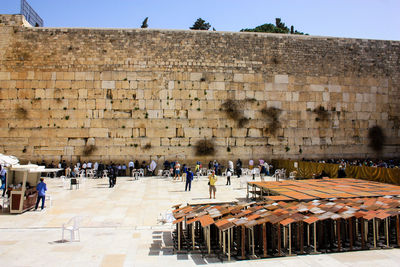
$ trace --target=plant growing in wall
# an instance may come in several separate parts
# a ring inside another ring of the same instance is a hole
[[[144,150],[148,150],[151,149],[152,145],[151,147],[151,143],[147,143],[143,148]]]
[[[270,107],[268,108],[266,107],[262,109],[261,112],[263,116],[267,121],[267,129],[266,127],[267,132],[273,135],[275,135],[277,131],[281,126],[279,119],[279,117],[282,111],[281,109],[274,107]]]
[[[237,122],[239,127],[241,128],[243,127],[249,122],[249,118],[245,117],[242,110],[241,109],[242,104],[240,101],[236,101],[231,99],[229,99],[222,104],[222,110],[226,113],[227,117]]]
[[[94,145],[86,145],[83,150],[83,154],[84,156],[88,156],[90,155],[97,150],[97,147]]]
[[[371,128],[370,127],[368,134],[369,141],[369,145],[374,151],[378,153],[382,151],[384,146],[385,140],[386,138],[382,129],[380,126],[375,126]]]
[[[328,121],[329,119],[329,115],[330,115],[328,111],[322,106],[321,105],[319,106],[313,110],[313,111],[317,116],[315,120],[318,121]]]
[[[213,141],[211,140],[203,139],[205,140],[199,140],[196,144],[195,146],[196,156],[210,156],[215,154],[215,146]]]
[[[19,106],[16,109],[16,113],[18,118],[25,119],[27,119],[28,115],[28,111],[24,108]]]

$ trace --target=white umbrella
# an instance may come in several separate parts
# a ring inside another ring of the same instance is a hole
[[[10,165],[14,165],[19,164],[19,160],[15,156],[11,156],[0,154],[0,164],[8,166]]]

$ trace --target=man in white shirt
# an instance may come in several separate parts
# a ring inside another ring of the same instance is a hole
[[[133,176],[134,163],[132,159],[128,164],[128,165],[130,172],[130,176]]]

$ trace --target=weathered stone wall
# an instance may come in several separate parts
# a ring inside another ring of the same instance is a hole
[[[2,25],[0,31],[0,153],[13,154],[25,160],[57,160],[61,157],[68,160],[86,159],[112,161],[125,161],[132,158],[146,160],[150,158],[195,160],[195,145],[198,140],[213,139],[217,153],[206,159],[266,158],[363,157],[376,155],[368,146],[368,130],[375,125],[381,126],[388,138],[382,156],[399,156],[400,78],[400,42],[268,34],[136,29],[79,29],[32,28]],[[240,103],[242,115],[250,120],[242,126],[226,115],[223,104],[228,98]],[[274,133],[265,129],[271,126],[271,120],[260,111],[267,106],[282,109]],[[327,110],[318,115],[314,110],[320,106]]]

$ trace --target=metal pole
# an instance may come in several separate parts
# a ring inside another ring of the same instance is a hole
[[[180,233],[181,223],[178,223],[178,251],[180,251],[180,244],[181,242],[180,237]]]
[[[307,246],[311,245],[310,244],[310,226],[311,225],[307,224]]]
[[[373,229],[374,243],[374,248],[376,248],[376,227],[375,218],[373,218]]]
[[[316,247],[316,222],[314,222],[314,252],[316,253],[317,252]]]
[[[278,242],[278,255],[281,256],[281,234],[280,225],[278,222],[277,226]]]
[[[304,225],[302,221],[298,222],[299,225],[300,223],[300,230],[299,228],[300,236],[300,253],[303,254],[304,250],[303,252],[304,246]]]
[[[230,239],[231,241],[230,236],[230,229],[228,229],[228,261],[230,261],[230,256],[231,258],[230,251]]]
[[[266,257],[267,255],[267,241],[266,237],[267,239],[266,234],[266,223],[264,223],[263,226],[263,256]]]
[[[361,225],[361,241],[362,249],[365,249],[365,232],[364,234],[365,230],[365,223],[363,218],[362,217],[360,221]]]
[[[352,218],[349,218],[349,229],[350,245],[350,250],[353,250],[353,231]]]
[[[242,259],[245,259],[245,228],[242,224],[241,233],[241,255]]]
[[[289,222],[288,229],[289,233],[288,231],[289,242],[288,240],[289,244],[289,255],[291,255],[291,225]]]
[[[341,234],[340,223],[340,219],[336,221],[337,226],[337,230],[338,246],[338,251],[341,251],[341,237],[340,232]]]
[[[222,240],[223,236],[222,238],[222,232],[223,231],[219,230],[219,243],[220,247],[223,247]]]
[[[195,250],[195,221],[192,225],[192,240],[193,250]]]
[[[396,223],[397,237],[397,241],[399,247],[400,245],[400,224],[399,215],[397,215]]]
[[[226,236],[225,238],[226,234],[225,236],[225,231],[222,232],[223,246],[222,244],[223,248],[223,252],[225,255],[226,250],[225,252],[226,244]]]
[[[283,248],[286,248],[286,226],[283,226]]]
[[[386,219],[386,233],[387,247],[389,247],[389,222],[387,217]]]
[[[254,229],[255,228],[251,227],[252,239],[252,255],[254,256],[255,255],[255,251],[254,238]]]
[[[208,232],[208,254],[211,254],[211,240],[210,231],[211,233],[210,229],[210,225],[209,225],[207,230]]]

